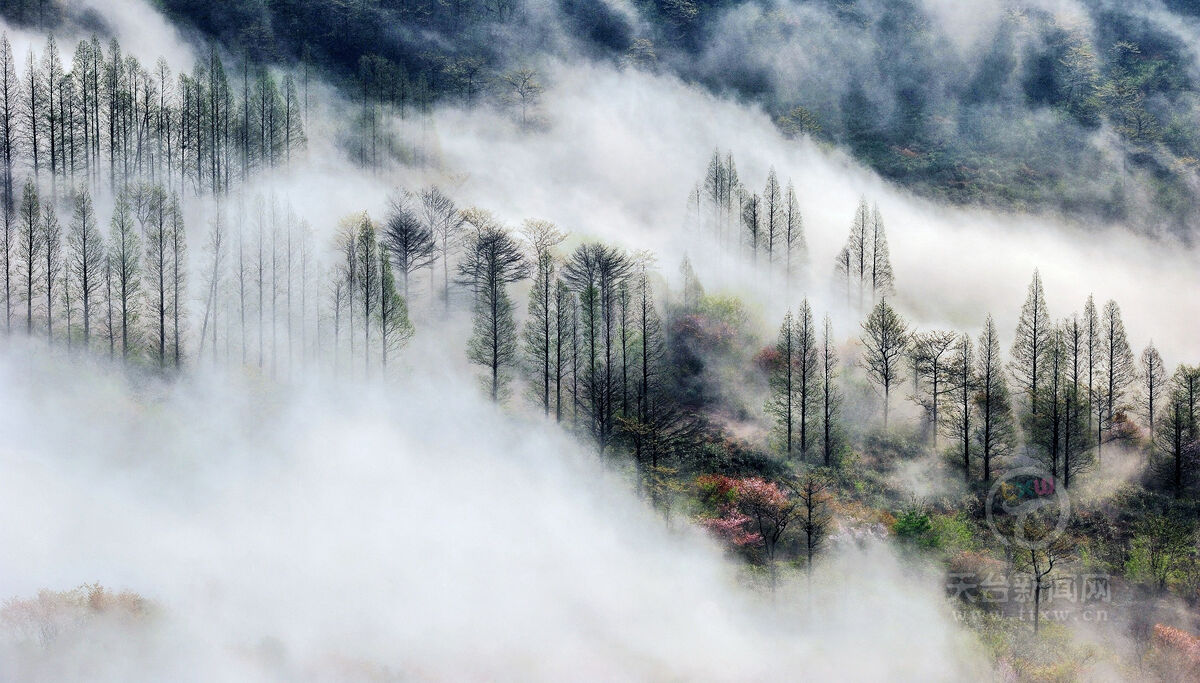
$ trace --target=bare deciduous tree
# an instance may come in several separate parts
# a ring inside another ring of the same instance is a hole
[[[976,405],[980,419],[977,428],[977,438],[980,444],[983,463],[983,480],[985,484],[990,482],[993,462],[1007,456],[1013,448],[1015,433],[1008,386],[1004,371],[999,338],[993,319],[989,314],[979,338],[979,352],[976,359],[976,372],[980,388],[976,396]]]
[[[73,284],[77,289],[77,299],[81,306],[84,346],[89,348],[91,337],[92,306],[103,285],[103,269],[106,258],[102,236],[97,226],[92,200],[86,189],[75,197],[75,203],[68,241],[69,248],[68,267]]]
[[[490,219],[480,218],[468,245],[466,257],[460,265],[460,276],[464,282],[471,284],[475,293],[475,308],[473,332],[469,343],[468,354],[471,361],[486,368],[487,376],[484,382],[492,401],[499,401],[509,380],[508,371],[516,362],[518,349],[511,302],[507,293],[507,286],[528,276],[529,267],[519,246],[506,229]]]
[[[382,236],[382,245],[401,280],[401,292],[406,301],[410,300],[410,282],[415,272],[432,264],[435,258],[435,244],[433,232],[417,213],[414,197],[405,192],[399,192],[390,197],[388,212]]]
[[[566,236],[548,221],[526,220],[523,232],[533,251],[533,283],[530,291],[528,309],[529,317],[526,323],[524,333],[525,345],[529,362],[534,369],[535,389],[540,395],[544,415],[549,416],[551,402],[552,366],[559,364],[555,358],[556,348],[561,348],[561,340],[557,335],[555,321],[558,316],[554,286],[558,262],[553,250]]]
[[[905,378],[902,360],[907,349],[910,337],[909,327],[902,317],[885,301],[879,301],[866,321],[861,325],[864,331],[861,338],[864,348],[861,364],[869,379],[880,388],[883,396],[883,424],[885,431],[888,426],[891,388]]]

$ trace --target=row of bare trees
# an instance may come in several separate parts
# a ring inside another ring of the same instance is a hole
[[[1180,364],[1171,374],[1152,342],[1137,359],[1129,343],[1118,303],[1111,300],[1098,308],[1090,296],[1079,313],[1055,320],[1048,312],[1041,275],[1035,272],[1019,316],[1010,352],[1005,356],[994,321],[988,316],[977,339],[955,330],[917,331],[881,296],[861,326],[859,366],[881,398],[882,426],[887,430],[893,395],[911,378],[910,399],[922,410],[924,430],[934,450],[952,453],[966,480],[990,481],[996,469],[1017,455],[1039,462],[1067,488],[1079,474],[1103,464],[1104,447],[1115,442],[1146,447],[1152,464],[1178,497],[1188,488],[1200,454],[1197,399],[1200,395],[1200,368]],[[820,332],[814,327],[810,305],[805,299],[798,315],[786,314],[775,348],[770,379],[772,394],[767,407],[778,427],[782,449],[789,457],[797,446],[803,460],[823,438],[827,465],[829,460],[830,384],[836,372],[828,342],[828,320]],[[832,412],[836,417],[837,389],[833,388]]]
[[[5,214],[2,237],[5,328],[9,333],[23,326],[27,335],[43,329],[48,341],[62,340],[67,347],[106,348],[109,356],[147,355],[160,367],[181,365],[187,302],[187,239],[179,198],[158,185],[140,185],[118,194],[107,232],[101,230],[90,193],[84,190],[73,196],[65,230],[53,203],[45,200],[32,180],[25,181],[17,211]]]
[[[790,179],[782,186],[773,167],[769,170],[762,192],[754,192],[743,183],[732,155],[715,150],[706,169],[704,178],[691,193],[689,204],[697,217],[707,224],[711,232],[723,247],[743,247],[757,266],[762,258],[769,276],[781,268],[788,288],[804,274],[808,260],[804,223],[795,188]]]
[[[236,74],[228,73],[218,49],[211,47],[189,73],[174,74],[163,58],[150,68],[124,52],[115,38],[104,47],[96,36],[79,42],[69,56],[62,53],[52,35],[39,55],[30,51],[21,67],[7,35],[0,35],[0,199],[10,211],[17,201],[15,177],[30,174],[40,186],[45,175],[52,201],[57,201],[62,186],[70,193],[87,188],[94,194],[105,184],[113,194],[139,184],[161,185],[170,193],[226,193],[258,169],[286,164],[305,143],[304,124],[307,80],[299,84],[291,74],[285,74],[281,83],[268,68],[242,59]]]

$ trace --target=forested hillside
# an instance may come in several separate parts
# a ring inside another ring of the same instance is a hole
[[[1200,350],[1195,339],[1195,105],[1192,17],[1184,6],[1019,3],[964,13],[937,2],[409,2],[43,0],[5,4],[0,35],[0,189],[3,311],[0,364],[0,547],[9,548],[0,582],[0,680],[185,680],[620,679],[1190,680],[1200,665]]]
[[[167,14],[240,58],[269,63],[304,61],[335,80],[347,94],[412,101],[452,98],[467,101],[514,88],[511,72],[540,57],[578,55],[673,72],[714,90],[760,103],[789,135],[808,135],[845,147],[878,172],[922,193],[954,202],[1062,212],[1086,221],[1116,221],[1188,237],[1197,212],[1196,181],[1200,117],[1193,50],[1198,34],[1196,15],[1180,2],[1168,8],[1147,0],[1127,4],[1088,0],[1058,8],[1033,1],[991,5],[976,14],[937,3],[816,0],[792,3],[675,0],[625,3],[526,3],[519,0],[477,0],[412,2],[230,1],[157,0]],[[8,3],[4,13],[18,21],[49,26],[72,17],[50,0]]]

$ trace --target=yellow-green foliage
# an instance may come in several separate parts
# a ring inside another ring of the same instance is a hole
[[[960,512],[956,514],[936,515],[931,520],[931,531],[935,537],[937,546],[949,551],[968,550],[975,550],[979,548],[979,544],[975,536],[975,528],[964,513]]]

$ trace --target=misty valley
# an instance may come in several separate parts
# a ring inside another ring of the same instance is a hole
[[[863,681],[1200,681],[1200,251],[1200,11],[1175,0],[361,0],[4,0],[0,5],[0,187],[3,318],[0,322],[0,681],[808,680]]]

